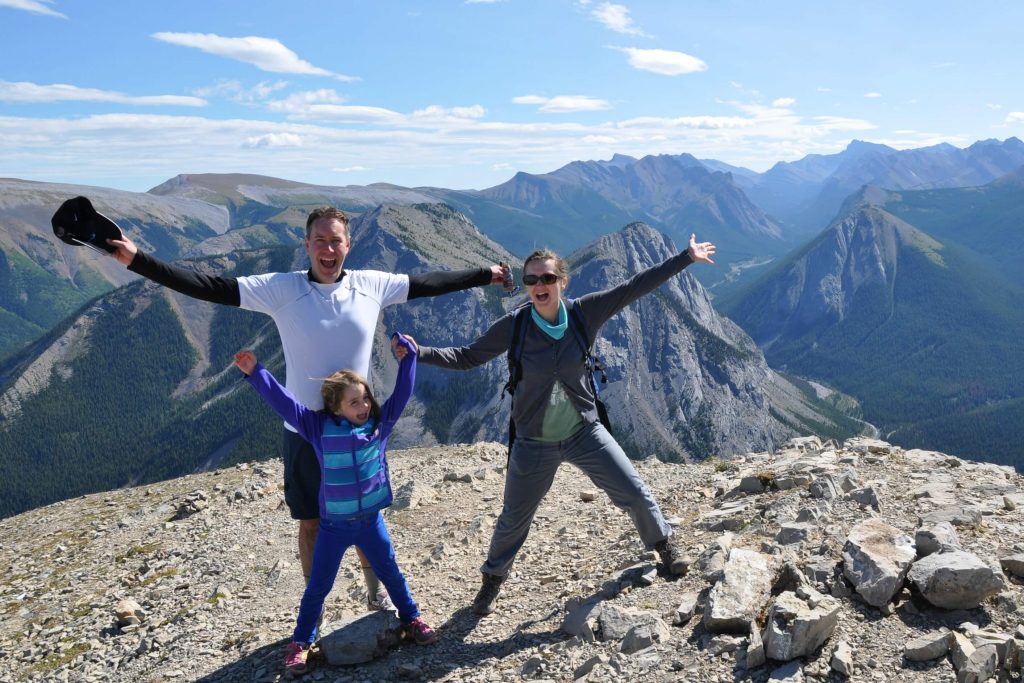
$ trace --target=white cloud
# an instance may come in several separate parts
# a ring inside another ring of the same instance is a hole
[[[292,93],[282,100],[271,101],[267,103],[267,110],[291,113],[303,113],[309,110],[312,104],[341,104],[346,100],[333,89],[319,89],[317,90]]]
[[[377,179],[409,186],[484,187],[504,181],[513,169],[544,173],[576,159],[592,158],[596,148],[640,157],[649,154],[687,152],[753,168],[767,168],[779,160],[791,160],[810,153],[832,153],[842,150],[853,136],[863,137],[876,127],[868,120],[840,117],[803,117],[788,109],[740,102],[727,102],[715,108],[730,107],[724,114],[695,113],[676,117],[651,116],[585,123],[564,116],[555,121],[526,122],[489,120],[479,106],[430,105],[411,113],[370,106],[357,106],[320,101],[337,97],[321,90],[282,99],[297,105],[285,121],[250,118],[220,119],[199,116],[120,114],[43,119],[0,115],[0,175],[29,179],[96,184],[144,190],[200,163],[203,173],[250,172],[321,184],[338,183],[339,172],[357,173],[356,166],[372,170]]]
[[[533,105],[540,105],[546,103],[549,98],[535,95],[522,96],[514,97],[512,101],[516,104]]]
[[[8,7],[33,13],[67,19],[67,16],[47,6],[53,4],[53,0],[0,0],[0,7]]]
[[[345,173],[366,171],[369,170],[366,166],[355,165],[354,166],[342,167],[337,167],[330,169],[335,172]]]
[[[732,88],[737,89],[742,89],[743,87],[744,86],[740,83],[735,81],[730,81],[729,83]]]
[[[513,102],[517,104],[538,105],[540,111],[550,113],[566,113],[603,110],[611,107],[610,103],[605,100],[588,96],[578,95],[563,95],[549,98],[535,95],[513,97]]]
[[[144,106],[175,106],[198,107],[206,106],[207,101],[198,97],[169,95],[147,96],[134,96],[112,91],[107,91],[64,84],[41,85],[28,82],[16,82],[0,81],[0,101],[15,103],[48,103],[66,101],[91,102],[100,102]]]
[[[270,133],[265,135],[249,137],[242,144],[243,147],[250,148],[255,148],[268,147],[272,148],[287,147],[298,147],[303,145],[303,139],[298,135],[290,133]]]
[[[1005,122],[1008,123],[1015,123],[1024,122],[1024,112],[1008,112]]]
[[[464,4],[494,4],[503,0],[464,0]]]
[[[627,54],[629,64],[637,69],[664,75],[673,76],[704,71],[708,68],[705,62],[698,58],[682,52],[660,49],[615,48]]]
[[[850,132],[872,130],[878,127],[876,125],[862,119],[855,119],[847,117],[831,116],[818,116],[812,118],[817,128],[827,131],[839,131]]]
[[[265,101],[275,92],[289,86],[288,81],[278,81],[274,82],[262,81],[251,87],[245,88],[238,80],[223,80],[214,85],[197,89],[192,94],[203,98],[218,97],[242,104],[249,105]]]
[[[315,103],[307,106],[304,111],[297,111],[292,114],[293,119],[315,119],[327,121],[354,123],[398,124],[404,122],[406,117],[399,113],[385,108],[366,106],[327,104]]]
[[[289,73],[330,77],[345,81],[359,80],[352,76],[336,73],[313,65],[299,58],[297,54],[275,39],[256,36],[233,38],[213,34],[191,33],[158,32],[151,35],[155,39],[175,45],[194,48],[216,55],[251,64],[262,70],[274,73]]]
[[[468,107],[452,107],[448,108],[437,105],[431,105],[422,109],[412,112],[412,118],[422,121],[443,121],[473,119],[478,119],[483,118],[486,113],[485,108],[480,105],[475,105]]]
[[[679,129],[681,128],[713,130],[750,127],[756,124],[755,119],[742,117],[708,116],[686,116],[673,118],[657,117],[638,117],[618,122],[617,126],[623,128],[654,128],[659,127]]]
[[[882,97],[881,93],[877,92],[868,92],[864,94],[865,99],[866,98],[878,98]]]
[[[608,2],[603,2],[591,11],[591,16],[601,23],[607,28],[616,32],[634,36],[649,37],[643,30],[633,24],[629,9],[625,6]]]
[[[827,87],[820,86],[816,88],[817,92],[825,93],[829,93],[833,90],[829,87]]]
[[[996,110],[1001,110],[1002,108],[1002,104],[988,103],[986,105],[989,109]]]
[[[792,106],[796,101],[793,97],[784,97],[782,98],[778,98],[771,103],[773,107],[787,108]]]

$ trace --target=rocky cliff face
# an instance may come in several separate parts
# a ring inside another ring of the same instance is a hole
[[[696,263],[655,292],[629,306],[606,324],[595,347],[609,368],[609,383],[604,398],[613,416],[613,424],[622,425],[622,435],[640,455],[650,453],[669,460],[771,448],[793,435],[792,425],[823,419],[818,405],[769,368],[760,351],[746,333],[714,309],[707,292],[694,277],[696,270],[714,267]],[[569,257],[574,270],[567,294],[575,296],[626,281],[633,274],[676,253],[674,243],[644,224],[632,224],[619,233],[605,236]]]
[[[860,438],[837,444],[812,437],[791,441],[772,453],[746,453],[732,460],[681,466],[650,460],[637,464],[690,557],[686,576],[668,578],[641,544],[628,518],[573,467],[560,470],[490,617],[477,618],[468,610],[501,501],[505,458],[499,443],[392,451],[389,460],[398,502],[385,515],[400,563],[427,621],[440,629],[441,642],[427,648],[398,643],[395,617],[367,611],[357,561],[347,556],[328,602],[324,637],[308,680],[581,681],[809,681],[886,680],[907,682],[1017,680],[1024,632],[1022,478],[1011,470]],[[186,680],[267,682],[285,679],[281,665],[304,583],[294,547],[294,525],[283,506],[280,463],[249,465],[71,500],[0,521],[0,654],[9,680],[84,681]]]

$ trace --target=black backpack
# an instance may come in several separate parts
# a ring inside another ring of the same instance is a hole
[[[568,326],[584,354],[587,373],[595,399],[596,407],[600,421],[611,435],[612,428],[606,407],[599,397],[599,386],[594,380],[594,373],[600,373],[600,383],[605,385],[608,381],[604,366],[592,351],[592,342],[587,339],[585,320],[581,309],[576,300],[571,300],[567,306]],[[514,311],[512,336],[507,355],[507,361],[509,369],[509,378],[503,389],[502,396],[507,392],[512,398],[513,403],[515,389],[522,376],[521,358],[523,342],[531,315],[532,304],[527,303]],[[515,436],[515,424],[510,414],[508,445],[510,455]]]

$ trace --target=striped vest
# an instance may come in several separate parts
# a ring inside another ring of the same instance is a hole
[[[329,518],[349,519],[376,512],[390,505],[393,501],[385,454],[382,449],[376,421],[372,420],[356,428],[342,418],[338,423],[331,418],[324,420],[322,434],[322,466],[321,509]]]

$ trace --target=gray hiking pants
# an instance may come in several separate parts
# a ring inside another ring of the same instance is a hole
[[[484,573],[500,576],[507,574],[526,539],[534,516],[542,500],[549,490],[559,466],[566,461],[578,467],[607,494],[615,505],[627,512],[638,530],[642,541],[648,549],[670,536],[671,530],[652,494],[616,441],[598,421],[582,428],[567,440],[556,442],[543,442],[519,438],[514,441],[509,460],[504,492],[504,504],[492,537],[487,559],[481,568]]]

